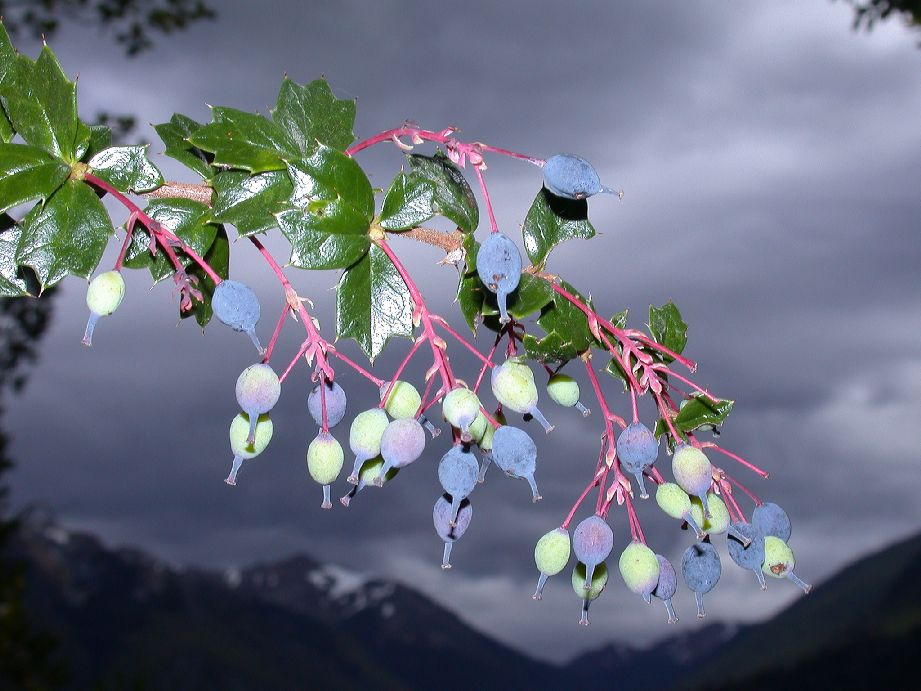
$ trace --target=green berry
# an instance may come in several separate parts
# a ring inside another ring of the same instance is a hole
[[[347,480],[350,484],[358,484],[358,476],[362,465],[365,461],[378,455],[381,449],[381,438],[390,421],[386,413],[381,408],[373,408],[360,413],[354,418],[350,429],[349,442],[350,448],[356,457],[352,473]]]
[[[517,413],[528,414],[538,420],[548,433],[553,428],[537,408],[538,394],[533,373],[530,368],[518,358],[510,358],[500,365],[493,368],[491,375],[491,386],[494,396],[504,407]]]
[[[89,284],[86,297],[86,303],[90,310],[90,316],[88,320],[83,341],[84,345],[91,346],[93,333],[99,317],[111,315],[118,308],[125,294],[125,282],[119,271],[112,270],[98,275]]]
[[[480,411],[480,401],[474,392],[464,387],[458,387],[451,390],[443,399],[442,406],[444,419],[453,426],[461,430],[461,440],[470,442],[473,438],[470,432],[470,428]]]
[[[574,591],[583,601],[580,625],[589,625],[588,612],[590,602],[598,598],[607,584],[608,574],[606,563],[602,561],[594,568],[589,589],[585,588],[586,574],[586,565],[578,561],[572,573],[571,582]]]
[[[555,373],[549,379],[547,385],[547,392],[551,399],[558,404],[564,407],[577,407],[584,416],[588,416],[591,412],[579,402],[580,389],[577,381],[568,375],[560,373]]]
[[[533,599],[538,600],[542,599],[542,591],[548,577],[555,575],[562,571],[570,559],[571,547],[569,531],[561,527],[547,533],[540,538],[535,546],[534,555],[536,565],[541,574],[538,583]]]
[[[619,568],[624,581],[628,588],[633,592],[642,596],[647,603],[651,601],[651,594],[658,584],[660,567],[658,559],[653,551],[644,544],[637,542],[633,542],[623,550],[619,560]]]
[[[764,537],[764,561],[762,565],[763,574],[780,579],[785,578],[791,580],[808,594],[812,586],[803,581],[794,573],[795,559],[793,551],[784,541],[777,537],[768,535]]]
[[[250,427],[250,419],[246,413],[240,413],[232,420],[229,430],[231,449],[234,454],[232,469],[225,482],[230,485],[236,485],[236,478],[243,461],[251,459],[262,453],[269,443],[273,434],[273,424],[267,413],[260,415],[257,421],[253,443],[248,442]]]
[[[313,480],[322,485],[324,492],[324,499],[321,506],[326,509],[331,508],[330,493],[330,484],[336,480],[343,466],[344,460],[344,452],[338,441],[329,432],[320,432],[309,444],[306,458],[308,471]]]
[[[414,418],[422,403],[421,397],[417,389],[412,384],[398,379],[392,388],[385,404],[384,409],[392,418],[399,419]],[[383,397],[390,386],[390,381],[381,384],[379,396]]]
[[[702,503],[699,497],[691,497],[691,514],[696,522],[706,532],[710,534],[721,534],[728,531],[731,520],[727,506],[720,497],[712,493],[707,493],[707,505],[710,516],[706,518]]]
[[[695,532],[700,541],[705,536],[700,523],[693,517],[691,499],[681,487],[674,483],[664,483],[658,486],[656,493],[656,502],[665,513],[673,518],[686,521]]]

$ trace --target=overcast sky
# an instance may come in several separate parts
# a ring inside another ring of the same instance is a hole
[[[97,110],[134,112],[141,122],[162,122],[178,111],[204,122],[208,103],[252,110],[272,105],[283,73],[302,83],[324,74],[340,97],[358,97],[357,133],[362,138],[411,118],[434,130],[457,124],[463,136],[542,157],[569,150],[592,159],[606,184],[625,190],[625,198],[592,198],[589,213],[600,237],[558,247],[548,266],[593,296],[603,314],[631,308],[631,325],[642,329],[648,305],[674,299],[690,326],[687,353],[701,363],[695,380],[737,403],[721,442],[771,471],[768,482],[723,464],[762,496],[784,505],[793,520],[798,575],[818,583],[858,556],[920,529],[917,425],[921,410],[921,212],[920,38],[892,20],[868,34],[851,31],[852,10],[843,2],[464,2],[232,2],[219,3],[219,19],[157,42],[155,50],[131,61],[97,31],[64,30],[51,42],[69,75],[79,74],[80,113],[91,119]],[[536,575],[531,551],[538,536],[559,524],[595,466],[600,421],[544,403],[557,431],[540,441],[538,480],[545,500],[532,506],[526,484],[495,474],[473,494],[474,524],[456,547],[453,571],[439,569],[441,545],[431,526],[431,506],[439,492],[435,464],[446,448],[444,436],[385,490],[364,492],[349,509],[320,510],[320,489],[306,477],[303,454],[316,429],[306,413],[307,369],[295,371],[273,415],[276,436],[263,456],[245,464],[236,489],[222,483],[231,463],[226,428],[236,410],[233,382],[255,356],[248,339],[217,324],[203,335],[192,322],[176,326],[176,304],[166,283],[150,291],[146,271],[127,275],[128,293],[117,315],[100,322],[92,350],[79,345],[86,317],[84,282],[67,278],[29,387],[5,417],[19,468],[11,475],[16,503],[46,502],[65,525],[93,530],[111,544],[137,544],[173,562],[222,568],[304,552],[326,561],[405,582],[431,595],[486,632],[539,657],[559,660],[612,639],[641,645],[674,632],[659,601],[648,607],[616,578],[594,607],[591,628],[577,627],[579,605],[565,574],[551,581],[542,603],[530,601]],[[714,539],[723,555],[723,579],[707,601],[713,619],[749,621],[773,614],[801,594],[790,582],[772,582],[766,594],[727,558],[723,538]],[[501,228],[514,237],[541,182],[537,168],[513,161],[490,158],[487,176]],[[435,250],[395,240],[433,308],[462,324],[452,299],[456,276]],[[263,300],[262,338],[267,341],[282,301],[276,282],[248,244],[233,245],[232,275],[253,285]],[[638,508],[651,547],[678,562],[691,537],[649,502]],[[324,334],[333,338],[335,273],[292,273],[301,293],[313,297]],[[399,150],[385,146],[359,155],[375,186],[385,187],[402,162]],[[352,414],[371,404],[372,388],[344,368],[340,371]],[[682,586],[676,599],[681,629],[698,627],[691,593]],[[180,175],[151,129],[142,130],[168,177]],[[276,352],[280,368],[297,350],[298,330],[289,326]],[[391,345],[375,370],[385,377],[407,349],[405,340]],[[630,538],[624,513],[612,511],[617,554]],[[610,380],[603,382],[620,413],[629,403]],[[475,362],[452,346],[461,377]],[[421,355],[410,372],[418,383],[428,363]],[[285,259],[284,244],[273,231],[272,249]],[[345,423],[334,432],[346,444]]]

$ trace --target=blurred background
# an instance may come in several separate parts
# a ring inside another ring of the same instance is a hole
[[[536,687],[576,687],[621,681],[633,687],[765,685],[818,670],[858,688],[874,662],[891,661],[918,643],[921,595],[909,574],[921,564],[917,421],[921,412],[921,241],[919,237],[921,61],[918,3],[906,2],[525,2],[128,2],[0,2],[16,47],[33,56],[43,33],[77,86],[82,118],[112,122],[128,141],[145,140],[167,179],[195,180],[165,156],[152,126],[177,112],[208,122],[208,104],[267,112],[284,74],[301,83],[324,75],[340,98],[357,98],[359,139],[413,119],[428,129],[459,126],[461,136],[544,158],[562,151],[584,155],[625,198],[593,197],[588,210],[599,237],[558,246],[547,266],[591,295],[602,314],[630,308],[629,325],[644,329],[648,305],[674,300],[689,326],[686,354],[700,362],[695,380],[736,403],[720,442],[771,472],[766,482],[726,462],[727,469],[791,515],[797,575],[819,587],[807,598],[791,583],[772,580],[766,593],[728,558],[722,538],[723,574],[701,622],[683,584],[675,600],[680,623],[668,626],[661,601],[648,606],[613,577],[587,628],[577,626],[580,604],[563,573],[549,582],[543,602],[533,602],[535,540],[561,522],[596,462],[600,419],[543,403],[556,431],[539,441],[541,503],[532,505],[526,485],[495,474],[474,492],[474,524],[454,549],[454,570],[443,572],[430,509],[440,490],[433,466],[446,447],[443,435],[390,485],[326,512],[304,466],[305,447],[316,431],[305,410],[309,370],[294,371],[272,416],[276,432],[268,451],[245,465],[235,489],[222,483],[231,463],[226,428],[236,411],[233,382],[254,357],[250,341],[217,324],[206,331],[179,319],[169,281],[151,289],[148,272],[128,272],[125,304],[98,326],[92,350],[80,345],[87,314],[84,282],[71,277],[39,301],[3,304],[3,399],[5,517],[30,516],[8,527],[1,593],[8,604],[0,615],[1,660],[12,687],[200,688],[344,687],[496,686],[533,678]],[[486,178],[501,229],[514,238],[541,182],[539,170],[525,163],[490,157]],[[462,327],[453,297],[457,275],[436,249],[394,239],[432,308]],[[276,282],[250,245],[232,244],[231,276],[255,287],[264,308],[259,334],[267,341],[283,299]],[[676,563],[692,538],[649,501],[637,507],[650,546]],[[290,270],[295,286],[313,301],[324,335],[333,337],[335,273]],[[374,186],[385,189],[403,161],[397,148],[381,145],[358,155]],[[336,378],[349,394],[349,416],[373,404],[374,389],[344,367]],[[374,367],[379,376],[391,374],[410,342],[394,340]],[[276,350],[279,367],[293,356],[301,339],[289,325]],[[630,538],[624,511],[612,510],[616,555]],[[618,413],[630,408],[618,382],[602,379]],[[454,345],[451,360],[461,373],[476,371],[475,361]],[[427,359],[417,355],[408,378],[421,383]],[[274,231],[267,244],[283,260],[286,245]],[[477,342],[487,351],[493,339],[484,329]],[[341,350],[363,359],[351,341]],[[115,261],[116,242],[101,267]]]

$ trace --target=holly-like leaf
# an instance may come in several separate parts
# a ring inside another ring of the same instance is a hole
[[[434,199],[434,189],[432,184],[427,180],[413,173],[407,174],[400,172],[394,179],[383,201],[379,222],[382,228],[392,231],[401,231],[415,227],[428,220],[434,215],[433,203]]]
[[[283,81],[278,96],[276,106],[272,114],[273,120],[284,130],[303,154],[310,154],[318,142],[343,152],[356,137],[352,131],[356,113],[356,101],[336,98],[326,81],[322,79],[315,80],[305,85],[300,85],[286,77]]]
[[[578,356],[579,352],[557,332],[552,332],[539,339],[532,334],[525,334],[523,341],[526,356],[531,359],[546,363],[561,363],[566,362]]]
[[[554,292],[553,302],[543,309],[541,315],[537,320],[537,324],[547,333],[556,332],[578,352],[582,352],[598,344],[591,332],[586,315],[577,307],[564,297]],[[560,281],[560,285],[571,294],[578,298],[583,303],[593,309],[591,301],[584,297],[572,286],[564,281]]]
[[[289,264],[301,269],[335,269],[346,268],[357,262],[368,250],[371,243],[367,233],[347,234],[330,233],[324,230],[313,230],[312,215],[293,208],[277,215],[277,224],[283,235],[289,240],[292,249]]]
[[[19,266],[16,260],[16,253],[22,230],[8,214],[0,214],[0,297],[16,297],[28,295],[28,290],[25,282],[19,274]]]
[[[204,179],[210,179],[214,173],[211,163],[214,158],[212,154],[191,144],[188,140],[194,133],[201,129],[203,125],[192,119],[177,113],[171,117],[170,122],[155,125],[155,130],[166,146],[164,153],[197,173]]]
[[[193,307],[191,311],[180,311],[180,316],[184,319],[194,315],[197,323],[203,328],[208,324],[213,314],[212,301],[215,285],[211,278],[197,264],[193,264],[187,271],[188,277],[197,279],[195,286],[202,295],[202,300],[193,297]],[[224,226],[220,225],[210,249],[202,257],[223,280],[229,277],[229,240]]]
[[[278,226],[290,243],[292,250],[290,264],[300,268],[344,268],[359,260],[371,244],[367,235],[374,208],[373,192],[367,177],[355,161],[334,149],[321,145],[309,157],[296,160],[289,165],[288,174],[294,185],[289,203],[292,207],[277,215]]]
[[[96,154],[88,162],[91,173],[107,182],[120,191],[140,193],[151,191],[163,185],[163,177],[157,167],[147,158],[146,146],[131,146],[109,147]]]
[[[469,233],[475,230],[479,222],[479,213],[476,199],[472,190],[461,172],[444,153],[438,152],[433,156],[426,156],[419,154],[409,154],[407,158],[412,171],[419,177],[431,183],[433,190],[433,200],[432,211],[452,221],[463,231]]]
[[[379,355],[392,336],[411,337],[413,329],[412,316],[414,305],[408,289],[402,278],[384,251],[374,244],[361,260],[344,272],[337,287],[337,338],[353,338],[372,361]]]
[[[76,85],[68,80],[52,51],[45,45],[35,63],[23,55],[16,55],[3,80],[2,91],[7,113],[14,128],[27,143],[40,148],[70,163],[76,162],[75,153],[80,143],[76,103]]]
[[[183,242],[201,257],[211,248],[218,231],[218,226],[210,222],[210,212],[207,206],[195,200],[176,198],[152,200],[145,209],[146,214],[179,237]],[[129,268],[149,268],[154,284],[173,274],[175,269],[159,246],[155,255],[150,254],[150,234],[138,223],[132,237],[132,241],[126,254],[124,265]],[[175,253],[185,267],[192,265],[192,260],[177,247]]]
[[[223,223],[232,223],[242,237],[266,231],[278,225],[275,215],[281,210],[293,191],[293,186],[287,173],[283,171],[270,171],[253,175],[240,171],[229,171],[220,173],[213,178],[214,197],[212,211],[213,220]]]
[[[59,281],[68,274],[88,278],[100,261],[107,242],[114,231],[108,214],[94,190],[83,182],[71,179],[63,184],[48,200],[44,205],[37,205],[26,216],[22,223],[22,233],[17,251],[16,262],[32,267],[43,289]]]
[[[734,400],[722,399],[714,401],[697,392],[689,399],[682,402],[679,412],[673,419],[673,424],[678,431],[685,433],[692,432],[706,426],[718,426],[724,423],[734,406]],[[664,420],[658,419],[655,431],[656,436],[660,436],[668,431]]]
[[[682,320],[679,309],[670,301],[660,307],[650,305],[649,312],[649,323],[650,333],[657,342],[676,353],[681,354],[687,342],[687,324]],[[672,356],[661,355],[662,360],[669,362],[673,360]]]
[[[36,199],[43,201],[51,195],[64,183],[70,172],[70,167],[60,159],[35,146],[16,144],[0,144],[0,212]]]
[[[281,127],[261,115],[224,107],[212,107],[213,122],[195,131],[188,139],[192,145],[214,154],[213,164],[248,170],[253,173],[273,170],[283,170],[286,166],[284,160],[297,157],[297,147]]]
[[[522,230],[525,249],[533,265],[540,266],[544,264],[549,253],[557,244],[575,238],[586,239],[594,238],[595,230],[587,218],[588,206],[586,200],[571,200],[555,196],[543,188],[538,193],[527,214]]]

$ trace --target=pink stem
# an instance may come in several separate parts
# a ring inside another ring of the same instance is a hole
[[[299,349],[297,353],[283,372],[279,377],[279,382],[283,383],[298,361],[306,352],[309,346],[309,341],[305,341]]]
[[[655,364],[650,367],[657,372],[662,371],[669,375],[674,377],[687,384],[714,402],[718,403],[722,400],[710,393],[689,379],[669,369],[666,365],[660,364]]]
[[[741,457],[727,450],[712,442],[705,442],[700,445],[704,448],[711,448],[735,460],[753,472],[766,479],[769,477],[769,473],[758,467]]]
[[[449,325],[445,319],[438,315],[432,314],[432,319],[438,323],[441,327],[451,335],[462,345],[484,363],[484,367],[490,368],[495,366],[491,359],[484,356],[471,344]]]
[[[591,491],[593,487],[597,486],[601,478],[605,471],[606,465],[602,468],[598,468],[593,479],[581,494],[570,510],[566,518],[560,526],[565,530],[567,530],[580,506]]]
[[[491,226],[491,233],[497,233],[499,229],[495,218],[493,209],[489,194],[481,168],[482,168],[481,164],[473,166],[482,192],[484,197],[484,202],[486,206]]]
[[[426,339],[425,335],[415,340],[411,348],[391,378],[386,390],[382,396],[379,405],[380,409],[384,409],[387,401],[400,376],[408,364],[413,355]]]
[[[175,254],[167,244],[166,239],[176,242],[182,251],[200,266],[217,286],[222,280],[220,277],[203,258],[170,231],[150,217],[133,202],[118,190],[105,181],[87,172],[83,177],[84,181],[109,193],[132,213],[147,229],[161,245],[171,260],[175,259]],[[180,262],[176,270],[184,271]],[[179,260],[175,260],[174,267]]]
[[[734,478],[727,474],[725,474],[725,479],[734,486],[741,490],[744,493],[754,502],[757,507],[763,504],[762,500],[745,486]]]
[[[131,243],[133,237],[134,227],[137,218],[135,214],[131,213],[127,222],[126,223],[126,235],[121,248],[114,267],[114,270],[119,271],[121,270],[127,251]]]
[[[270,341],[266,349],[263,359],[263,363],[268,363],[278,339],[289,309],[288,303],[286,303],[281,313]]]
[[[374,384],[379,388],[383,384],[384,380],[375,376],[343,354],[331,347],[328,349],[328,354],[338,358],[342,361]]]

